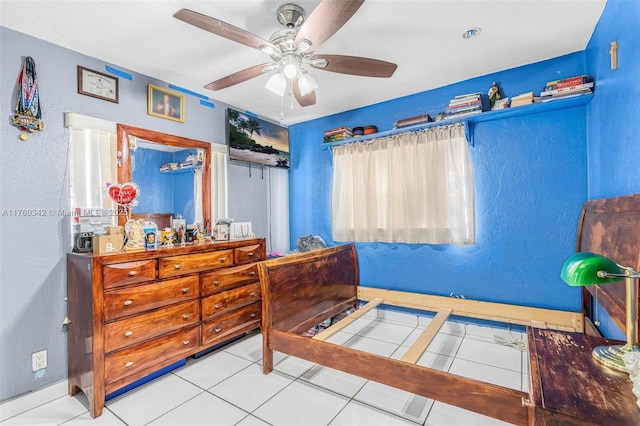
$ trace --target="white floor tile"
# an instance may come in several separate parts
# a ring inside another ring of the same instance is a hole
[[[271,426],[266,422],[251,415],[249,415],[243,419],[234,426]]]
[[[323,366],[316,365],[301,376],[302,380],[306,381],[348,397],[353,397],[362,387],[366,383],[366,379]]]
[[[298,377],[315,365],[313,362],[308,361],[292,356],[287,355],[276,351],[274,353],[273,366],[274,370],[287,374],[293,377]],[[261,361],[259,364],[262,365]]]
[[[39,390],[25,394],[21,396],[0,403],[0,422],[20,414],[57,399],[68,395],[68,383],[66,379],[62,381]],[[84,405],[88,408],[88,403]]]
[[[276,395],[255,411],[254,415],[274,425],[285,426],[285,425],[298,426],[327,425],[348,402],[348,399],[325,389],[318,387],[303,381],[296,381]]]
[[[203,392],[202,389],[173,374],[168,374],[116,398],[106,403],[110,410],[129,425],[143,425],[153,420],[199,394]]]
[[[348,333],[341,331],[339,331],[325,340],[326,342],[335,344],[340,345],[342,345],[350,339],[353,338],[353,334]]]
[[[500,368],[456,358],[453,362],[449,370],[450,373],[478,380],[483,382],[490,383],[517,390],[521,390],[521,373],[510,370]]]
[[[399,345],[414,331],[415,327],[409,326],[402,324],[395,323],[378,320],[370,324],[357,334],[361,336],[379,340]]]
[[[439,402],[435,402],[424,426],[505,426],[510,424],[488,417],[466,410]]]
[[[364,337],[357,335],[348,341],[343,345],[345,346],[365,352],[387,357],[391,355],[398,347],[399,345],[375,339]]]
[[[210,392],[250,413],[261,405],[275,394],[291,383],[295,379],[280,372],[274,371],[266,375],[262,373],[262,367],[257,364],[253,364],[228,379],[209,389]]]
[[[522,369],[522,351],[509,346],[505,346],[494,343],[488,341],[472,339],[465,336],[456,355],[456,359],[462,359],[501,368],[506,369],[520,373]]]
[[[68,396],[64,396],[8,419],[2,422],[2,426],[25,425],[36,425],[40,426],[57,425],[87,412],[87,408],[75,397]]]
[[[212,426],[216,425],[223,426],[232,425],[238,422],[248,415],[246,412],[234,406],[207,392],[203,392],[195,397],[151,422],[147,425],[154,426]]]
[[[197,360],[188,360],[187,365],[173,371],[174,374],[204,389],[208,389],[217,384],[250,365],[252,362],[248,360],[224,351],[217,351]]]
[[[457,335],[461,336],[465,334],[465,324],[456,321],[448,320],[442,326],[440,330],[441,332],[449,334]],[[418,325],[421,327],[426,327],[431,321],[433,317],[418,316]]]
[[[474,324],[467,324],[465,329],[467,336],[492,342],[496,342],[496,337],[507,341],[522,342],[526,339],[526,334],[519,331],[511,330],[504,328],[496,328],[484,325]]]
[[[377,313],[377,319],[383,321],[388,322],[392,322],[401,324],[412,327],[416,327],[418,324],[418,315],[414,314],[392,310],[380,309]]]
[[[254,362],[262,360],[262,333],[256,333],[254,334],[250,334],[243,339],[232,343],[224,347],[224,351],[225,351]]]
[[[455,358],[427,351],[423,353],[416,364],[417,365],[424,366],[442,371],[447,372]],[[392,355],[391,358],[396,359],[400,359],[407,352],[409,348],[404,346],[400,346]]]
[[[420,396],[395,388],[372,381],[368,381],[362,389],[355,395],[354,399],[382,410],[399,416],[412,421],[422,424],[426,418],[430,408],[433,403],[433,400]]]
[[[96,418],[92,418],[88,412],[85,413],[80,416],[74,418],[62,424],[64,426],[126,426],[126,424],[116,417],[112,412],[105,408],[102,413],[102,415]]]
[[[350,401],[347,405],[334,419],[330,424],[332,426],[352,426],[356,425],[377,426],[397,426],[408,425],[415,426],[416,423],[370,406],[356,401]]]

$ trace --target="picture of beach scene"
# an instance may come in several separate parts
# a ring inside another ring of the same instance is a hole
[[[235,110],[228,107],[227,111],[229,154],[231,159],[277,167],[290,168],[288,129]]]

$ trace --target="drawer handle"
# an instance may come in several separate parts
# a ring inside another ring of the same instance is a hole
[[[137,271],[131,271],[127,274],[130,276],[135,276],[137,273]]]
[[[217,286],[218,284],[219,286],[220,282],[221,281],[217,280],[212,283]]]
[[[216,328],[214,329],[215,333],[219,333],[221,330],[221,328]]]
[[[248,275],[252,276],[256,274],[256,272],[254,271],[252,271],[248,273],[250,274]]]
[[[220,263],[224,263],[226,260],[226,258],[222,257],[224,258],[221,258],[219,259]]]
[[[130,306],[133,302],[131,300],[127,300],[124,302],[124,306]]]
[[[256,313],[251,313],[250,316],[251,318],[255,318],[256,317]]]
[[[189,288],[185,287],[186,288],[182,288],[182,293],[186,294],[187,293],[189,292]]]
[[[188,340],[183,340],[183,345],[185,345],[189,344],[190,340],[186,339]]]
[[[176,270],[182,269],[181,268],[181,264],[177,264],[174,266]]]
[[[257,295],[257,293],[256,292],[252,292],[250,295],[250,297],[256,297]]]
[[[255,254],[252,252],[247,253],[248,256],[252,256]]]
[[[215,307],[215,309],[217,309],[221,308],[221,304],[217,304],[213,307]]]
[[[130,361],[129,361],[125,363],[125,367],[130,367],[134,365],[134,362]]]
[[[187,319],[191,316],[188,314],[183,314],[182,317],[183,319]]]
[[[125,337],[129,337],[133,335],[133,332],[132,331],[128,331],[124,333]]]

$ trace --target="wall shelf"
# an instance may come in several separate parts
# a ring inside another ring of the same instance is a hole
[[[555,99],[549,99],[544,101],[502,110],[488,111],[472,115],[460,117],[455,117],[435,122],[426,123],[389,130],[354,138],[331,142],[323,143],[324,146],[328,148],[352,142],[359,142],[402,133],[447,125],[461,122],[465,123],[465,131],[470,145],[474,146],[473,135],[473,124],[483,122],[491,121],[552,111],[585,105],[589,103],[593,97],[593,94],[583,94],[578,96]]]
[[[202,168],[202,164],[197,164],[199,165],[181,167],[177,169],[169,170],[160,170],[160,173],[167,174],[180,174],[185,173],[198,169]]]

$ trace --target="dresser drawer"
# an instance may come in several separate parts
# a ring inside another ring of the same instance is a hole
[[[247,331],[259,327],[261,318],[261,303],[254,303],[254,304],[244,307],[229,314],[218,317],[206,322],[202,326],[202,344],[207,345],[219,340],[223,340],[228,337],[236,335],[239,331]]]
[[[154,258],[150,260],[145,260],[105,265],[103,268],[103,287],[106,289],[131,284],[149,281],[156,279],[156,262]]]
[[[104,348],[107,353],[142,341],[156,337],[179,328],[198,323],[200,319],[198,300],[172,305],[109,323],[105,324],[105,337]]]
[[[105,357],[105,383],[111,383],[125,377],[131,375],[160,363],[170,358],[174,358],[182,353],[186,356],[190,353],[192,353],[198,348],[200,339],[200,327],[196,326],[183,329],[144,343],[116,352]]]
[[[234,249],[235,263],[238,264],[242,264],[260,261],[262,256],[262,246],[258,244],[254,245],[246,246]]]
[[[205,320],[214,316],[229,312],[237,308],[259,301],[261,296],[260,287],[260,283],[254,283],[210,296],[202,298],[202,319]]]
[[[201,294],[206,295],[211,294],[237,286],[241,284],[253,282],[259,280],[257,268],[257,264],[252,264],[244,265],[223,269],[218,271],[207,273],[202,275]]]
[[[221,250],[211,252],[167,257],[159,259],[159,277],[163,278],[181,275],[213,269],[232,266],[234,262],[233,253],[233,249]]]
[[[104,297],[104,307],[105,319],[107,321],[153,309],[161,306],[199,297],[199,284],[198,275],[191,276],[123,288],[119,288],[111,291],[105,292]]]

